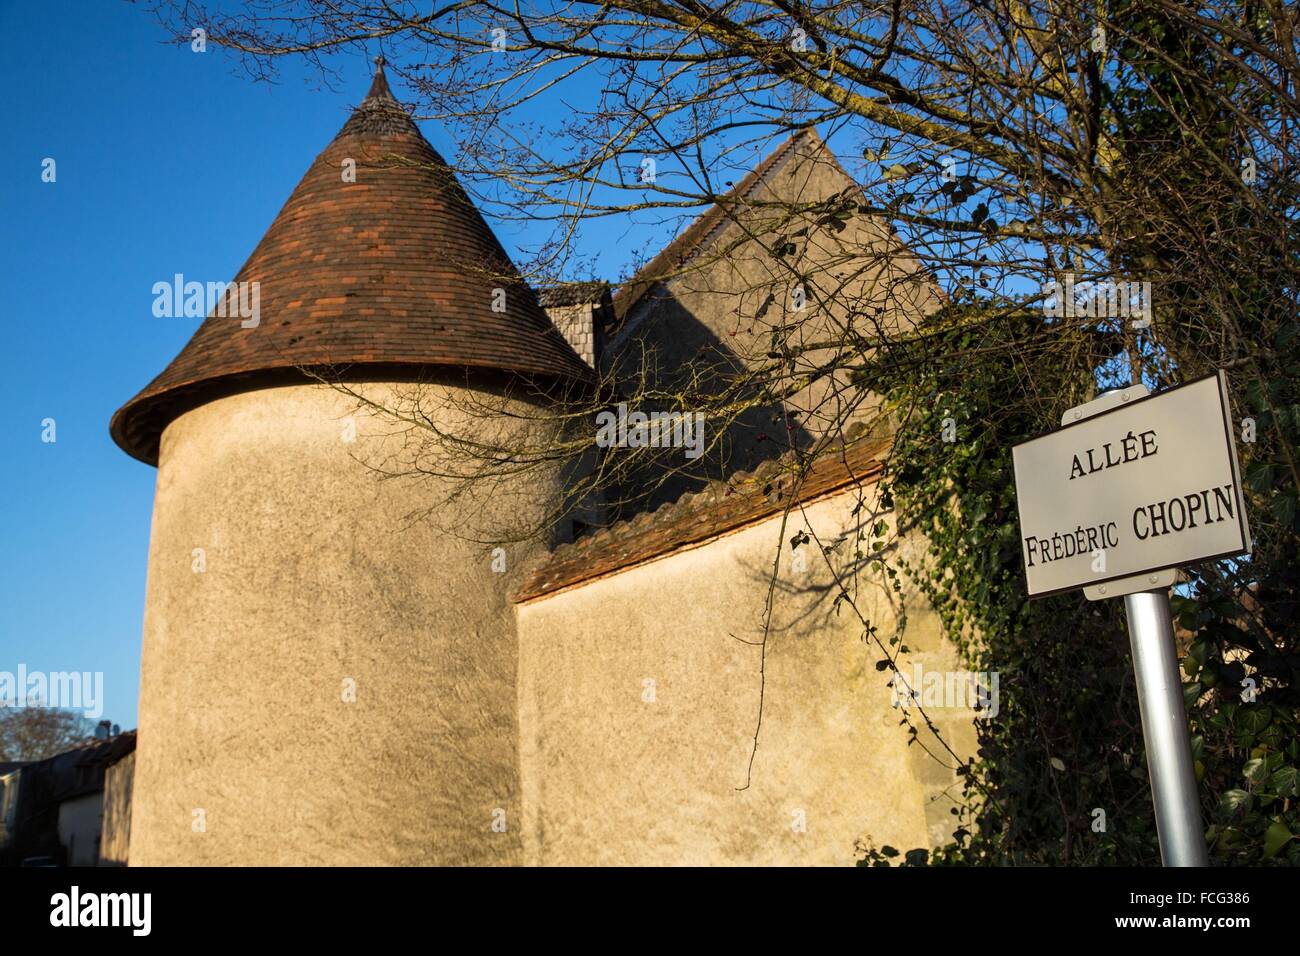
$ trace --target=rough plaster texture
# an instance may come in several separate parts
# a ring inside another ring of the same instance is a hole
[[[861,837],[903,848],[936,845],[950,837],[955,776],[909,741],[892,701],[888,674],[876,670],[880,649],[863,641],[860,621],[848,608],[833,610],[829,571],[805,548],[807,570],[796,570],[788,546],[783,550],[767,651],[763,724],[750,785],[743,791],[759,705],[761,649],[743,642],[760,640],[768,580],[780,542],[809,526],[826,543],[861,520],[850,517],[859,495],[853,491],[814,503],[783,529],[779,516],[673,555],[522,605],[519,691],[526,861],[536,864],[848,864]],[[956,655],[923,603],[909,595],[905,666],[920,661],[927,670],[958,670]],[[854,601],[884,642],[896,631],[897,599],[866,570]],[[959,755],[974,748],[973,714],[967,710],[932,710],[941,733]],[[932,750],[939,749],[921,723],[921,740]],[[796,832],[801,810],[807,832]]]
[[[508,573],[492,573],[487,551],[410,516],[438,501],[437,481],[379,480],[370,466],[401,438],[380,437],[392,427],[357,411],[354,402],[319,384],[256,390],[205,404],[176,419],[163,434],[150,549],[141,680],[140,727],[130,847],[131,864],[499,864],[519,861],[515,620],[507,598],[528,555],[523,545],[507,549]],[[516,510],[546,498],[546,483],[532,474],[521,499],[499,484],[489,501],[459,507]],[[366,386],[377,402],[391,398],[392,386]],[[491,829],[497,809],[505,810],[506,832]],[[357,442],[342,440],[350,416],[356,422]],[[343,701],[346,680],[355,681],[355,702]],[[207,569],[194,571],[199,548]]]
[[[106,768],[105,772],[103,798],[103,813],[99,860],[100,865],[127,866],[129,856],[132,795],[134,778],[135,756],[133,752]]]
[[[742,787],[758,710],[760,648],[740,642],[759,639],[769,571],[778,545],[806,524],[770,518],[708,542],[512,609],[507,600],[530,557],[527,545],[509,549],[506,574],[492,573],[490,553],[411,515],[437,500],[437,487],[404,479],[377,481],[368,452],[394,442],[389,426],[358,412],[351,401],[320,385],[261,389],[208,403],[178,419],[164,432],[151,545],[130,847],[131,864],[532,864],[850,863],[859,837],[903,847],[934,845],[948,836],[951,772],[908,743],[875,647],[863,642],[855,614],[832,609],[828,574],[808,547],[808,571],[797,569],[784,549],[767,656],[764,721],[750,787]],[[905,641],[927,670],[955,670],[955,657],[920,602],[911,602]],[[855,527],[853,490],[808,505],[807,524],[824,542]],[[865,582],[854,599],[885,641],[895,630],[896,596]],[[548,495],[535,474],[519,490],[496,486],[491,500],[511,518]],[[974,747],[971,714],[932,713],[959,754]],[[385,403],[390,386],[367,386],[368,394]],[[356,423],[357,442],[340,440],[350,418]],[[505,810],[505,833],[491,828],[496,810]],[[345,680],[355,681],[355,702],[344,701]]]
[[[855,212],[840,229],[819,220],[824,210],[794,215],[791,204],[815,204],[846,196],[855,205],[858,187],[819,140],[800,139],[769,171],[692,257],[640,299],[608,342],[607,359],[625,393],[635,395],[644,385],[672,390],[695,378],[719,388],[745,370],[770,365],[774,337],[799,356],[788,380],[813,373],[836,356],[829,342],[864,347],[845,331],[851,328],[867,343],[906,332],[940,304],[932,279],[882,220]],[[776,405],[749,409],[731,423],[723,443],[649,496],[646,509],[676,498],[695,478],[725,478],[728,473],[747,470],[784,450],[786,426]],[[818,373],[818,380],[783,403],[796,417],[791,440],[802,447],[857,420],[884,434],[888,429],[876,421],[878,403],[868,399],[841,374],[831,377]],[[802,285],[806,304],[798,310],[791,291]],[[792,241],[795,251],[778,256],[772,250]],[[720,423],[710,421],[706,429],[712,442]]]

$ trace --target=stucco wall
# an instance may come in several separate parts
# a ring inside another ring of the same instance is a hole
[[[881,650],[862,639],[863,627],[849,608],[834,609],[830,575],[810,546],[804,546],[806,572],[793,565],[788,540],[809,525],[828,544],[842,531],[856,529],[869,509],[851,517],[859,495],[850,492],[814,503],[783,530],[778,516],[693,548],[521,605],[520,720],[527,861],[544,864],[845,864],[853,862],[859,837],[905,849],[944,842],[953,828],[946,791],[956,778],[909,739],[891,699],[888,674],[875,669]],[[928,670],[951,671],[961,666],[922,602],[909,595],[904,666],[919,662]],[[853,600],[886,644],[896,630],[897,600],[870,570],[863,570]],[[762,730],[749,788],[744,790],[761,689],[762,650],[744,642],[760,640],[769,573],[784,540],[766,657]],[[944,737],[960,755],[974,748],[974,722],[970,710],[929,709]],[[921,723],[921,740],[932,750],[938,749]],[[799,810],[807,831],[798,833]]]
[[[59,840],[67,852],[67,862],[69,866],[95,866],[98,861],[103,793],[97,792],[68,799],[60,803],[58,809],[57,830]]]
[[[256,390],[204,404],[175,420],[163,434],[151,538],[141,680],[140,725],[130,849],[131,864],[377,864],[512,863],[519,859],[515,627],[507,596],[528,553],[524,545],[506,548],[507,574],[492,571],[492,554],[445,529],[487,517],[520,518],[545,498],[546,482],[534,474],[453,506],[439,504],[447,486],[436,478],[380,480],[371,466],[399,462],[405,443],[399,429],[358,412],[353,401],[318,384]],[[446,395],[470,397],[451,387],[431,396],[425,410],[437,417]],[[395,404],[394,387],[374,385],[364,391],[379,403]],[[505,810],[503,833],[492,829],[496,810]],[[348,680],[355,683],[355,701],[345,700]],[[196,549],[203,549],[204,570],[196,571]],[[357,441],[344,440],[352,418]],[[437,520],[418,520],[431,507]]]
[[[134,778],[135,756],[134,751],[106,768],[104,780],[102,825],[99,860],[100,865],[111,866],[123,866],[128,864],[130,845],[130,833],[132,794]]]

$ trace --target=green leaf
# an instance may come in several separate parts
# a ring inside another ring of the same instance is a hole
[[[1280,820],[1275,820],[1266,830],[1264,838],[1264,858],[1270,858],[1276,855],[1294,836]]]
[[[1261,494],[1269,493],[1274,487],[1273,467],[1271,463],[1266,461],[1256,461],[1247,468],[1245,479],[1247,485],[1251,490]]]
[[[1222,810],[1229,813],[1233,813],[1249,804],[1250,800],[1250,795],[1247,791],[1239,789],[1232,789],[1223,793],[1220,799],[1220,806]]]
[[[1239,731],[1252,735],[1258,735],[1269,725],[1272,715],[1270,708],[1260,705],[1252,705],[1242,708],[1237,721],[1237,727]]]
[[[1243,767],[1242,773],[1245,779],[1252,785],[1257,785],[1263,781],[1267,774],[1266,761],[1261,758],[1255,758],[1247,761]]]
[[[1066,766],[1063,761],[1056,757],[1051,757],[1050,762],[1051,766],[1056,770],[1063,773],[1066,770]]]
[[[1292,796],[1300,796],[1300,770],[1293,766],[1285,766],[1275,771],[1269,778],[1268,788],[1279,796],[1285,797]]]

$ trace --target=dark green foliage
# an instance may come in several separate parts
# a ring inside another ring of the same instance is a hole
[[[910,354],[895,354],[894,373],[873,378],[873,388],[888,394],[900,420],[892,468],[886,478],[901,529],[917,528],[933,545],[924,564],[902,568],[921,588],[973,669],[1001,674],[1001,709],[996,719],[979,722],[979,753],[964,779],[965,795],[953,812],[953,842],[926,856],[920,849],[906,855],[902,865],[1009,864],[1156,865],[1160,862],[1122,601],[1088,602],[1080,594],[1031,602],[1026,599],[1010,455],[1011,445],[1056,428],[1064,408],[1086,400],[1095,369],[1086,331],[1044,328],[1032,313],[985,316],[948,309],[934,324],[949,330],[914,344]],[[1175,600],[1204,818],[1216,861],[1239,864],[1300,862],[1300,760],[1295,683],[1297,663],[1296,611],[1300,580],[1295,564],[1295,514],[1283,522],[1271,502],[1296,491],[1260,481],[1247,505],[1258,542],[1254,560],[1199,568],[1184,597]],[[1270,466],[1268,442],[1242,445],[1247,473]],[[888,848],[868,852],[864,864],[891,865],[901,861]],[[1255,702],[1241,702],[1245,679],[1254,680]],[[1076,363],[1043,361],[1046,354],[1079,356]],[[1286,441],[1294,441],[1296,422],[1289,419]],[[925,358],[937,355],[953,357],[943,365]],[[1105,831],[1093,828],[1102,810]]]

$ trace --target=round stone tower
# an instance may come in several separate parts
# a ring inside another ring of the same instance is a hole
[[[445,530],[459,522],[454,508],[527,510],[557,492],[560,475],[498,479],[488,497],[442,507],[437,521],[411,521],[440,502],[448,489],[435,469],[422,480],[380,480],[372,465],[398,437],[381,409],[414,390],[427,396],[420,409],[436,427],[464,426],[465,408],[489,397],[498,406],[540,404],[549,392],[586,387],[591,372],[555,329],[450,170],[389,92],[380,63],[369,93],[306,173],[237,277],[229,306],[212,312],[168,368],[113,416],[111,435],[128,454],[158,467],[148,571],[130,857],[132,865],[510,863],[520,860],[515,623],[507,598],[526,545],[495,554]],[[323,369],[375,403],[368,408],[315,378]]]

